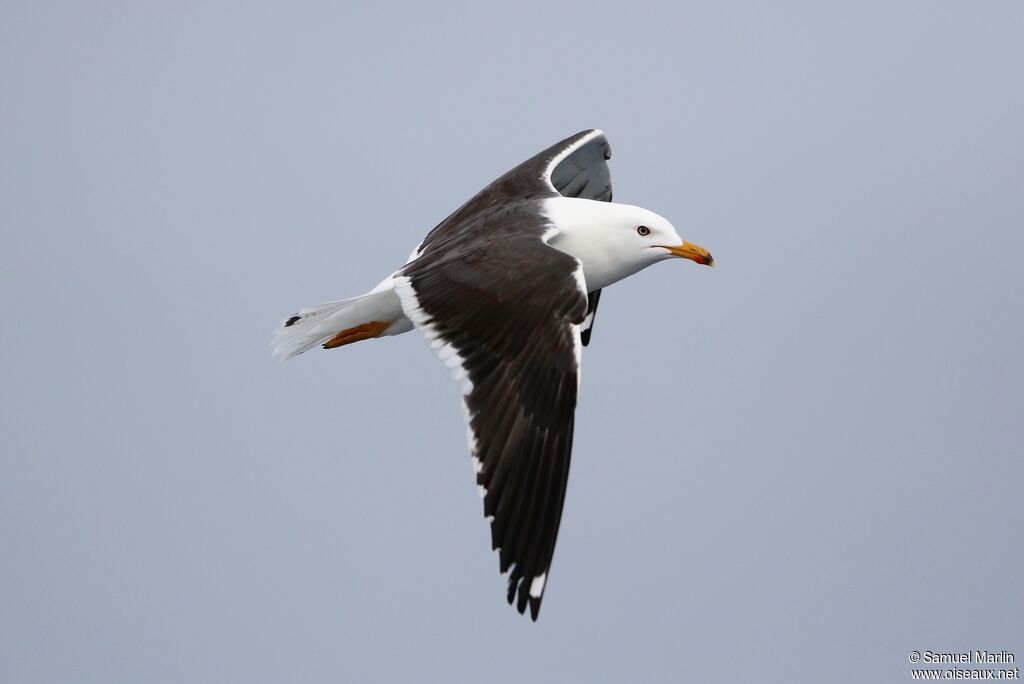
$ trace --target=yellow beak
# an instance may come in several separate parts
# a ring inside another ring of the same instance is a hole
[[[689,259],[699,264],[711,266],[714,267],[714,260],[708,250],[698,245],[684,241],[681,245],[675,246],[664,246],[672,255],[683,258]]]

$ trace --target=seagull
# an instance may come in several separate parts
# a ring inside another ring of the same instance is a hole
[[[680,238],[672,224],[662,216],[637,206],[613,203],[609,169],[610,147],[603,131],[582,131],[544,150],[495,180],[430,231],[405,264],[364,295],[305,308],[284,320],[272,335],[273,355],[284,361],[316,346],[332,349],[364,340],[420,330],[461,388],[472,464],[502,574],[507,576],[507,602],[537,621],[561,519],[568,476],[583,349],[590,340],[601,290],[657,262],[677,257],[713,267],[712,255],[703,247]]]

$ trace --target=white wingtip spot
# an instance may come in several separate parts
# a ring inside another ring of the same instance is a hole
[[[477,487],[478,494],[479,494],[482,499],[486,496],[487,492],[486,488],[483,486],[478,484]]]
[[[546,580],[546,573],[534,577],[531,583],[529,593],[532,598],[540,598],[543,592],[544,585]]]

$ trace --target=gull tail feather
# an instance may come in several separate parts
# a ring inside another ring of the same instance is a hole
[[[328,302],[305,308],[281,322],[274,332],[271,342],[274,357],[283,361],[298,355],[318,345],[323,344],[345,329],[358,324],[358,303],[363,297]]]
[[[284,320],[274,331],[270,345],[273,350],[273,356],[283,361],[298,355],[320,344],[328,349],[369,338],[398,334],[412,329],[412,324],[404,317],[398,298],[393,289],[392,278],[387,278],[371,292],[357,297],[329,302],[306,308]]]

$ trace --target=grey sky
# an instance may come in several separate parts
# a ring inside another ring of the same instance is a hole
[[[1024,120],[1024,7],[1019,3],[632,3],[616,8],[587,3],[463,4],[24,3],[0,6],[0,196],[3,390],[0,394],[0,681],[16,682],[661,681],[909,681],[908,650],[1008,649],[1024,660],[1022,504]],[[656,210],[716,256],[716,270],[666,262],[606,291],[584,366],[573,466],[562,529],[540,621],[534,625],[508,608],[471,474],[456,387],[417,334],[274,362],[266,345],[273,325],[300,305],[362,293],[397,266],[430,228],[492,178],[560,138],[591,126],[609,134],[616,199]]]

